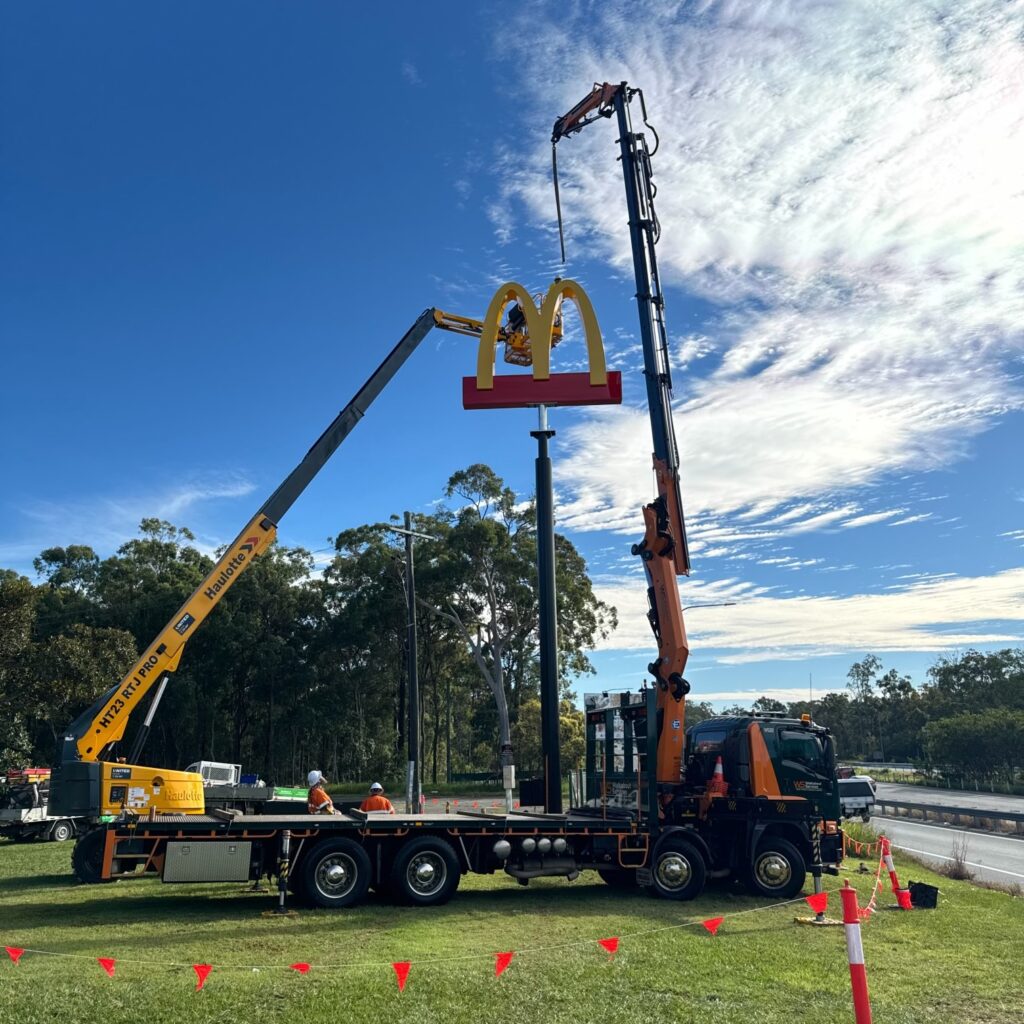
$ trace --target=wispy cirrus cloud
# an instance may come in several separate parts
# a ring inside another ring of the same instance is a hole
[[[986,0],[909,4],[896,0],[873,3],[667,4],[642,1],[545,16],[532,8],[529,50],[522,51],[524,81],[544,82],[536,101],[545,113],[572,106],[590,81],[625,79],[642,86],[662,143],[654,159],[663,237],[658,250],[666,279],[720,310],[698,334],[673,339],[673,363],[690,369],[675,382],[686,505],[699,535],[701,522],[757,513],[755,534],[921,520],[861,506],[855,495],[885,475],[946,467],[967,455],[971,438],[1024,403],[1019,368],[1024,349],[1024,186],[1024,5]],[[560,487],[571,499],[561,521],[580,529],[623,528],[650,494],[650,480],[636,471],[650,451],[649,426],[642,410],[602,409],[565,434],[573,455],[560,463]],[[598,254],[627,274],[630,260],[612,126],[597,124],[560,146],[559,162],[570,252]],[[538,224],[550,227],[549,148],[539,137],[532,161],[506,179],[503,211],[518,196]],[[640,23],[658,24],[658,33],[635,31]],[[716,356],[707,370],[700,363],[713,346]]]
[[[5,545],[9,565],[28,567],[34,556],[47,547],[86,543],[102,554],[109,553],[135,535],[142,518],[153,517],[170,520],[176,525],[194,525],[182,520],[187,516],[197,516],[203,504],[247,496],[255,490],[255,484],[244,477],[229,475],[191,479],[178,486],[127,496],[95,496],[67,502],[31,501],[20,504],[17,510],[26,522],[23,532],[26,536],[15,544]],[[198,537],[196,546],[210,554],[227,538]]]

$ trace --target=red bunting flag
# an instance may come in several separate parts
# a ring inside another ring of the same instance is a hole
[[[495,964],[495,976],[498,977],[507,969],[514,955],[514,952],[499,952],[495,954],[496,961]]]
[[[307,974],[310,969],[310,963],[301,962],[290,964],[290,969],[291,969],[303,975]]]
[[[520,806],[520,802],[517,800],[513,802],[513,808],[517,810]]]
[[[114,977],[116,960],[112,958],[105,958],[101,957],[96,959],[102,968],[110,977]]]
[[[828,897],[828,892],[821,892],[804,897],[810,907],[816,914],[825,913],[827,907]]]
[[[705,920],[701,923],[713,937],[716,935],[718,929],[724,920],[723,916]]]
[[[600,944],[609,954],[614,955],[618,949],[619,941],[619,937],[612,937],[598,940]]]
[[[475,810],[479,805],[478,801],[473,801],[472,806]]]
[[[203,989],[206,980],[212,969],[212,965],[206,964],[193,964],[192,966],[197,978],[196,991]]]
[[[404,991],[411,966],[411,962],[393,962],[392,966],[396,976],[398,987],[400,992]]]
[[[18,961],[25,951],[24,949],[15,947],[5,946],[5,949],[13,963],[18,965]]]

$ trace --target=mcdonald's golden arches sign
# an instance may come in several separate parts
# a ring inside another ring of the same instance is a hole
[[[463,406],[468,409],[536,406],[620,404],[622,392],[620,372],[607,370],[603,342],[592,304],[582,287],[573,280],[556,280],[549,288],[539,308],[523,286],[515,282],[504,283],[494,294],[485,317],[479,345],[476,376],[463,378]],[[572,301],[580,314],[588,355],[589,373],[550,373],[550,365],[556,319],[563,300]],[[532,374],[496,375],[494,371],[498,344],[503,336],[501,325],[505,310],[513,302],[517,302],[523,314],[532,356]]]

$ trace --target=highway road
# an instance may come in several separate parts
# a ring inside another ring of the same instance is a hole
[[[1007,885],[1015,883],[1024,887],[1024,837],[1005,836],[959,828],[953,826],[874,816],[870,821],[875,830],[887,836],[896,847],[905,849],[924,862],[937,868],[949,863],[952,857],[954,839],[966,837],[966,861],[968,868],[977,879]],[[894,857],[901,884],[906,884],[908,868],[901,868],[897,848]]]
[[[877,796],[899,801],[983,809],[1001,810],[1024,814],[1024,797],[993,793],[926,788],[919,785],[877,782]]]

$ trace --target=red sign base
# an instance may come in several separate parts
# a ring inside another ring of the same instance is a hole
[[[463,377],[463,405],[465,409],[509,408],[545,406],[574,406],[620,404],[622,400],[621,371],[608,371],[606,385],[591,386],[588,372],[551,374],[548,380],[539,381],[526,374],[494,376],[492,389],[484,390],[478,388],[476,377]]]

